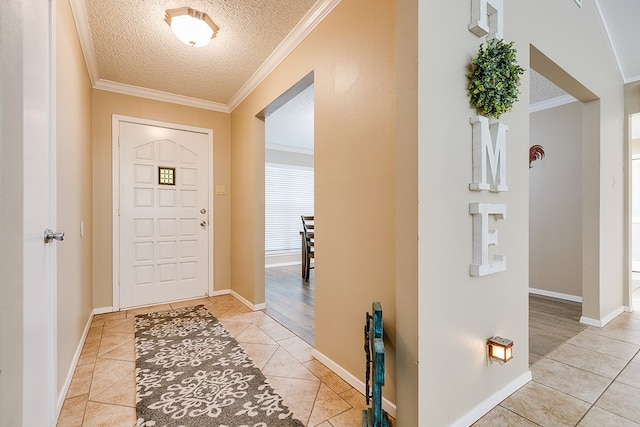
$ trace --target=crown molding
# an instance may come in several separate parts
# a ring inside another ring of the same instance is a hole
[[[538,112],[544,110],[552,108],[571,103],[577,101],[572,95],[565,95],[538,102],[530,105],[529,109],[530,113]]]
[[[281,144],[265,142],[265,149],[272,150],[288,152],[302,154],[310,155],[314,155],[314,148],[307,148],[287,145]]]
[[[319,0],[307,13],[249,79],[231,99],[228,104],[219,103],[126,84],[100,79],[94,46],[92,41],[86,8],[84,0],[69,0],[76,25],[82,51],[93,88],[118,93],[216,111],[228,113],[232,111],[268,76],[342,0]]]
[[[94,46],[92,41],[85,2],[84,0],[70,0],[70,4],[78,35],[81,48],[91,83],[93,87],[99,79],[99,75]]]
[[[225,113],[231,112],[226,104],[204,100],[202,99],[184,96],[162,91],[135,86],[102,79],[100,79],[92,86],[96,89],[144,98],[171,103],[204,109]]]
[[[640,81],[640,75],[637,75],[632,77],[626,78],[625,78],[624,82],[625,84],[634,83]]]
[[[280,44],[231,99],[228,104],[229,110],[232,111],[255,89],[304,39],[342,0],[319,0],[307,13]]]
[[[619,73],[623,81],[623,82],[627,83],[621,64],[621,63],[614,45],[612,37],[608,27],[601,11],[599,0],[595,0],[596,10],[601,23],[603,28],[605,32],[609,47],[612,53]]]

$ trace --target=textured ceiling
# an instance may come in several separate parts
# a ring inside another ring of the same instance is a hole
[[[530,71],[530,104],[536,104],[543,101],[547,101],[551,99],[562,97],[567,95],[567,93],[538,73],[532,69]]]
[[[170,0],[86,0],[87,17],[100,79],[226,104],[250,78],[314,4],[316,0],[190,0],[186,3]],[[207,13],[220,28],[217,36],[206,47],[194,48],[185,45],[177,39],[164,19],[166,10],[186,5]]]
[[[175,0],[70,0],[92,83],[97,88],[228,112],[232,110],[290,51],[341,0],[186,0],[182,2]],[[640,0],[595,0],[594,4],[600,13],[625,82],[640,80],[640,57],[637,53],[640,45],[640,30],[637,22],[640,15]],[[205,48],[191,48],[177,40],[164,20],[165,9],[188,6],[207,13],[220,28],[218,35]],[[534,104],[565,95],[562,91],[532,72],[530,102]]]

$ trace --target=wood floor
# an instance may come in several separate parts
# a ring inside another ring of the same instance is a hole
[[[568,301],[542,296],[529,294],[529,361],[530,365],[549,353],[558,346],[587,328],[587,326],[579,322],[582,310],[581,303]]]
[[[311,270],[309,282],[305,282],[301,276],[301,265],[265,268],[265,285],[266,313],[286,327],[312,346],[314,346],[314,269]]]
[[[301,266],[292,266],[269,268],[265,269],[266,313],[285,326],[309,344],[314,346],[314,273],[312,269],[309,283],[304,282],[301,277]],[[576,335],[588,326],[579,322],[582,308],[580,303],[567,301],[538,295],[529,295],[529,361],[530,365],[546,355],[561,344]]]

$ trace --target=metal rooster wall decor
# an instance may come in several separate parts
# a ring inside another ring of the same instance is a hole
[[[543,147],[540,145],[534,145],[530,147],[529,152],[529,168],[532,168],[532,163],[536,160],[540,160],[544,158],[545,157],[545,153]]]

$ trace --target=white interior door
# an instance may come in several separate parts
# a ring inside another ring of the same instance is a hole
[[[0,226],[4,243],[0,249],[0,306],[0,426],[51,426],[55,424],[56,380],[56,283],[55,267],[56,243],[44,243],[44,229],[55,227],[55,144],[54,129],[55,83],[54,74],[55,42],[52,38],[55,20],[54,2],[25,0],[19,2],[5,1],[0,2],[0,110],[2,114],[0,121]]]
[[[120,202],[119,240],[120,244],[120,308],[124,308],[192,298],[208,294],[209,270],[209,135],[201,133],[121,121],[119,126]]]

